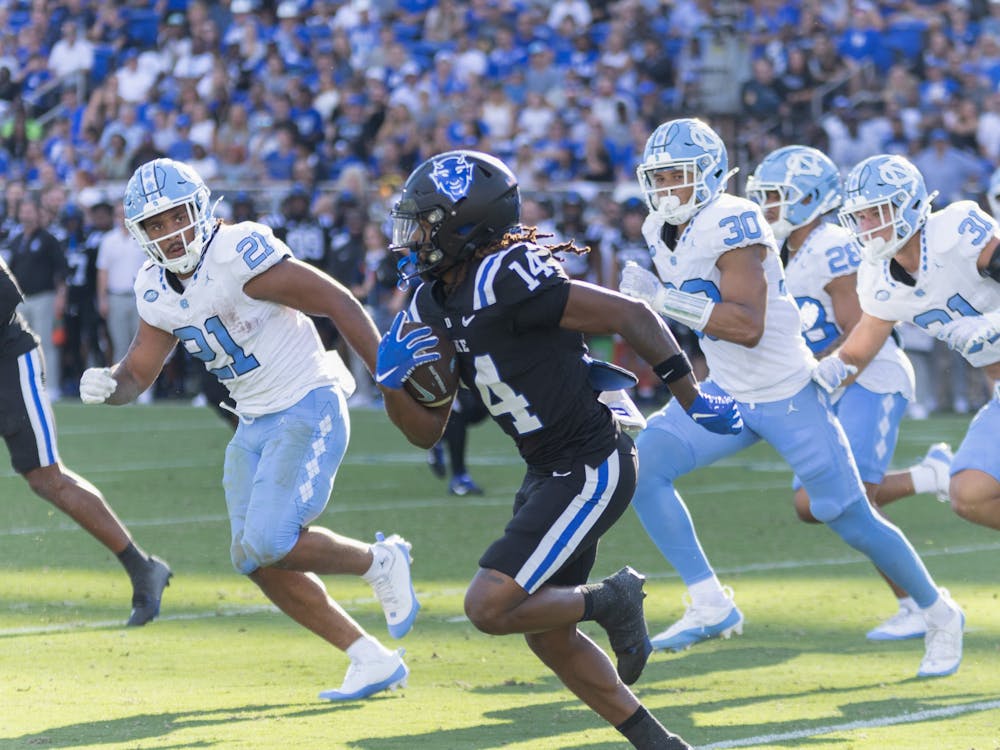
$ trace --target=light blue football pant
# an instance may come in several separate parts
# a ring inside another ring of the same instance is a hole
[[[846,436],[862,482],[879,485],[887,472],[897,444],[901,420],[905,414],[909,401],[899,393],[884,394],[871,391],[854,382],[844,392],[833,408]],[[798,490],[803,484],[796,475],[793,480],[793,490]]]
[[[633,504],[645,529],[666,559],[674,566],[687,586],[712,577],[713,571],[697,537],[688,511],[673,485],[676,478],[740,451],[763,438],[780,454],[800,478],[809,495],[812,515],[826,524],[848,544],[865,555],[915,600],[920,607],[930,606],[938,597],[937,588],[916,552],[899,529],[872,511],[843,431],[825,397],[814,383],[810,382],[791,398],[762,404],[739,403],[745,426],[739,436],[712,434],[693,422],[675,400],[648,420],[648,426],[636,439],[639,456],[639,477]],[[713,382],[701,385],[706,392],[723,393]]]
[[[349,415],[343,393],[333,386],[314,389],[294,405],[282,411],[241,422],[226,451],[223,483],[231,526],[231,560],[237,571],[245,575],[281,560],[296,544],[302,529],[322,512],[328,503],[338,468],[346,451],[350,433]]]
[[[997,440],[1000,435],[1000,383],[995,390],[996,395],[981,408],[973,419],[961,444],[954,456],[950,471],[952,475],[967,469],[974,469],[988,474],[1000,483],[1000,449],[997,445]]]

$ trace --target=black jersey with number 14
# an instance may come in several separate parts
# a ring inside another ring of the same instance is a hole
[[[618,428],[609,411],[598,400],[589,383],[583,334],[558,327],[569,295],[570,283],[560,265],[547,250],[531,243],[522,243],[470,263],[464,279],[446,298],[440,280],[420,285],[409,309],[411,318],[431,324],[448,335],[456,349],[460,379],[466,387],[478,389],[493,419],[514,439],[523,458],[532,469],[544,472],[559,471],[573,460],[592,455],[601,459],[615,449]]]

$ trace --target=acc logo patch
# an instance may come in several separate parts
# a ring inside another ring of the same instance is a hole
[[[144,300],[151,303],[158,299],[159,293],[151,289],[146,291],[143,295]]]
[[[438,191],[449,198],[454,202],[466,197],[473,181],[473,165],[466,159],[465,155],[450,155],[433,162],[430,177]]]
[[[882,289],[884,290],[878,290],[875,295],[876,300],[881,301],[885,301],[889,299],[890,295],[889,291]]]

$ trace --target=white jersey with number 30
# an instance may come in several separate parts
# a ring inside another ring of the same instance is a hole
[[[940,326],[961,317],[1000,310],[1000,284],[979,274],[976,264],[979,256],[992,237],[1000,235],[1000,226],[972,201],[958,201],[929,216],[921,234],[920,266],[915,276],[916,285],[910,286],[892,277],[890,268],[891,258],[873,264],[864,262],[859,270],[858,285],[859,297],[863,310],[870,315],[886,321],[910,321],[934,336]],[[972,366],[980,367],[1000,361],[1000,340],[973,348],[966,358]]]
[[[349,393],[354,385],[336,353],[325,351],[314,326],[306,315],[290,307],[249,297],[242,289],[247,282],[293,255],[286,244],[274,237],[270,227],[250,221],[233,225],[221,224],[206,248],[196,272],[184,282],[183,293],[178,293],[168,282],[165,270],[149,262],[140,270],[134,286],[140,317],[148,324],[176,335],[191,355],[203,361],[207,369],[228,387],[241,415],[256,416],[277,412],[294,404],[314,388],[336,384]]]
[[[671,251],[661,240],[656,240],[652,249],[654,264],[662,281],[684,292],[703,295],[717,302],[721,300],[719,285],[721,275],[716,263],[726,252],[751,245],[761,245],[767,249],[763,264],[767,285],[767,305],[763,336],[757,345],[751,348],[705,335],[700,342],[709,367],[711,379],[738,400],[745,402],[770,402],[792,397],[809,381],[815,361],[801,335],[798,307],[785,288],[785,280],[773,233],[756,204],[748,200],[723,193],[695,214]]]

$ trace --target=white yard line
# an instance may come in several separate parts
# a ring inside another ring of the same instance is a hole
[[[964,714],[988,711],[1000,708],[1000,699],[962,704],[865,720],[822,726],[782,733],[755,736],[698,746],[695,750],[722,750],[728,748],[752,747],[790,740],[811,738],[819,736],[862,729],[871,729],[952,717]]]

